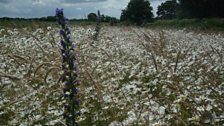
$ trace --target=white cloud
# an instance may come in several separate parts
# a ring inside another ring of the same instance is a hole
[[[55,8],[64,8],[66,16],[72,18],[82,18],[86,17],[87,14],[93,12],[97,13],[97,10],[100,10],[102,14],[111,15],[109,16],[119,17],[122,9],[126,9],[125,8],[130,0],[0,0],[0,17],[6,16],[13,17],[40,17],[45,16],[54,15],[55,11]],[[155,14],[157,7],[161,2],[166,0],[150,0],[152,6],[153,6],[154,10],[154,14]]]

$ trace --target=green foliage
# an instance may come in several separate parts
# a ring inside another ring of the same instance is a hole
[[[0,111],[5,113],[1,114],[0,117],[0,125],[7,125],[8,123],[8,121],[10,121],[14,115],[14,112],[11,110],[7,110],[7,113],[3,111],[6,111],[2,109],[4,108],[1,108]]]
[[[200,19],[205,18],[211,18],[224,17],[224,7],[223,9],[224,1],[222,0],[178,0],[178,2],[175,0],[168,0],[160,5],[157,12],[158,18],[166,19],[170,19],[178,17],[178,18],[185,19],[189,19],[196,18]]]
[[[177,9],[178,5],[176,0],[169,0],[163,3],[159,6],[158,5],[158,10],[157,12],[158,18],[167,19],[171,19],[176,17]]]
[[[224,29],[224,19],[216,18],[211,18],[207,19],[180,19],[164,20],[157,20],[154,22],[149,24],[149,26],[154,27],[152,26],[158,27],[175,28],[185,28],[199,30],[208,30],[223,31]]]
[[[107,15],[102,15],[101,17],[101,21],[103,22],[107,22],[111,24],[109,25],[113,25],[119,22],[119,21],[116,17],[112,17]]]
[[[88,14],[88,20],[91,21],[96,21],[97,19],[97,15],[95,13],[92,13]]]
[[[150,7],[150,3],[149,1],[141,0],[130,0],[130,3],[129,1],[128,5],[124,11],[123,9],[121,15],[120,20],[123,21],[130,21],[132,23],[136,23],[134,24],[140,25],[144,23],[145,22],[151,21],[153,16],[152,9],[151,5]]]
[[[182,18],[200,18],[217,17],[224,17],[224,7],[223,9],[224,1],[222,0],[179,0],[180,6],[179,13],[179,17]]]
[[[42,21],[55,22],[56,21],[56,17],[54,16],[47,16],[47,17],[33,18],[18,18],[4,17],[0,18],[0,21]]]
[[[116,17],[112,17],[107,15],[102,15],[104,14],[100,15],[101,21],[102,22],[106,22],[112,24],[110,25],[114,25],[114,24],[119,22],[119,21]],[[88,21],[95,22],[97,21],[97,14],[93,13],[89,13],[91,14],[88,14]]]

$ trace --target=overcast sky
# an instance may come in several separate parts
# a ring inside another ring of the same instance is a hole
[[[22,17],[26,18],[39,17],[54,15],[55,15],[55,9],[58,8],[64,8],[65,14],[67,17],[72,18],[84,18],[91,12],[97,12],[97,10],[100,10],[102,14],[113,16],[119,18],[121,13],[121,10],[125,8],[130,0],[0,0],[0,17],[5,17],[3,16],[12,17]],[[154,15],[156,12],[157,6],[162,2],[166,0],[149,0],[154,10],[153,11]]]

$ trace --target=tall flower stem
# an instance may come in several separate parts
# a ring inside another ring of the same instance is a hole
[[[100,27],[101,19],[101,15],[99,10],[98,9],[97,16],[97,21],[96,19],[97,23],[95,29],[95,33],[93,39],[94,40],[96,41],[98,38],[101,26]]]
[[[58,23],[61,27],[60,33],[61,37],[61,45],[62,63],[62,71],[63,69],[62,81],[64,84],[64,91],[63,89],[64,95],[65,104],[64,107],[64,114],[65,122],[67,126],[77,126],[78,124],[76,119],[79,114],[79,108],[80,100],[78,99],[79,97],[78,95],[79,89],[78,87],[80,83],[77,79],[78,75],[77,74],[77,67],[75,63],[76,59],[76,56],[74,48],[75,47],[71,40],[71,33],[69,27],[67,26],[68,22],[68,18],[64,17],[63,9],[58,9],[57,7],[56,12],[56,16]]]

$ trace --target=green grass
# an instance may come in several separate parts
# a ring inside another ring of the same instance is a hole
[[[151,27],[155,27],[170,28],[177,28],[175,29],[184,28],[196,30],[209,30],[220,31],[224,31],[224,19],[219,18],[210,18],[208,19],[178,19],[162,20],[157,20],[154,22],[147,25],[147,26]]]
[[[160,28],[171,28],[178,29],[185,28],[195,30],[207,30],[220,31],[224,31],[224,18],[208,18],[206,19],[172,19],[156,20],[153,22],[146,25],[147,27]],[[56,25],[56,22],[38,21],[14,20],[1,20],[0,23],[0,29],[3,28],[23,28],[25,27],[33,29],[43,27],[52,26]],[[96,23],[97,22],[85,21],[70,21],[70,24],[75,25],[82,26],[95,25]],[[102,23],[105,25],[108,23]]]
[[[55,22],[51,22],[37,21],[30,21],[26,20],[28,21],[23,20],[19,21],[21,20],[1,20],[0,23],[0,29],[3,28],[18,28],[16,29],[25,28],[23,27],[34,29],[42,27],[48,27],[46,26],[56,25],[56,23]]]
[[[57,27],[57,22],[51,21],[53,22],[45,21],[39,21],[23,20],[0,20],[0,29],[4,28],[5,29],[13,29],[15,28],[19,29],[24,28],[28,28],[28,30],[32,30],[33,31],[38,28],[47,28],[48,26]],[[69,25],[74,26],[95,26],[96,24],[96,22],[88,21],[69,21]],[[103,25],[107,25],[109,23],[102,23]]]

